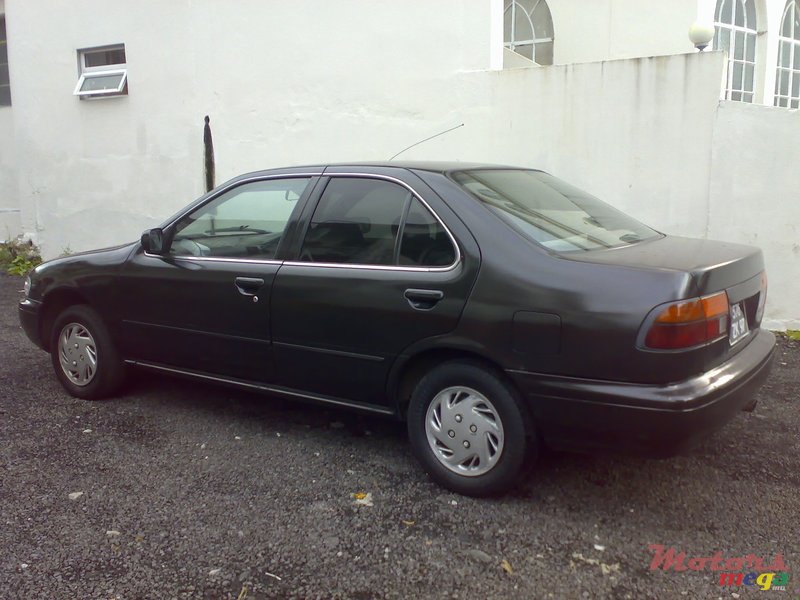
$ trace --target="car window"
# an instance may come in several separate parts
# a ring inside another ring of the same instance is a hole
[[[401,220],[411,195],[409,191],[398,184],[378,179],[336,177],[329,182],[316,208],[304,240],[301,252],[301,260],[319,262],[356,264],[391,265],[395,263],[395,244]]]
[[[411,203],[403,228],[399,257],[399,265],[429,266],[436,267],[453,265],[456,257],[455,249],[444,227],[418,199],[414,198]]]
[[[177,224],[169,252],[176,256],[202,256],[236,258],[273,259],[287,224],[300,198],[309,182],[310,178],[285,178],[251,182],[234,188],[186,216]]]
[[[549,249],[560,252],[593,250],[603,248],[616,248],[656,237],[660,234],[611,206],[548,174],[537,171],[518,169],[482,169],[454,173],[451,177],[523,235]]]
[[[449,266],[455,261],[456,251],[445,228],[424,205],[405,188],[397,184],[379,179],[337,177],[328,183],[311,220],[301,251],[301,260],[317,262],[378,265],[431,266]]]

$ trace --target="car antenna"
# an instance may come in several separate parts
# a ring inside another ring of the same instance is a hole
[[[418,145],[461,127],[464,126],[464,123],[460,123],[460,124],[440,132],[434,135],[419,141],[405,148],[390,158],[389,161],[391,161],[398,156],[404,152]]]

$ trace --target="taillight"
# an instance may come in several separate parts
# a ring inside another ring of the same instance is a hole
[[[728,297],[724,291],[708,296],[671,303],[660,309],[648,330],[644,342],[645,347],[652,349],[670,350],[690,348],[708,343],[727,335],[729,311]]]
[[[766,301],[768,284],[766,272],[762,272],[761,276],[761,280],[759,298],[755,319],[756,324],[760,324],[763,316]]]

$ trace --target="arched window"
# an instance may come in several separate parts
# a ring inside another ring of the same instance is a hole
[[[789,107],[796,109],[800,106],[800,6],[796,0],[788,0],[784,13],[779,38],[779,47],[775,93],[775,106]]]
[[[553,41],[554,37],[552,17],[546,0],[505,0],[504,17],[504,46],[541,65],[551,65],[553,61]]]
[[[718,0],[716,9],[714,49],[728,51],[728,69],[726,89],[726,99],[753,103],[754,89],[756,37],[756,13],[754,0]]]

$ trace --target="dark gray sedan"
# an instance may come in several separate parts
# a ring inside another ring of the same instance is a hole
[[[608,448],[668,456],[706,436],[744,409],[752,408],[754,393],[768,374],[775,336],[760,327],[767,292],[762,252],[754,247],[663,235],[543,171],[498,166],[425,163],[390,163],[299,167],[251,173],[233,179],[188,206],[134,243],[49,261],[31,272],[18,313],[28,337],[51,355],[55,373],[69,394],[88,399],[106,398],[120,389],[127,367],[136,367],[405,419],[414,453],[433,479],[456,492],[473,495],[495,494],[512,486],[542,445],[573,449]]]

